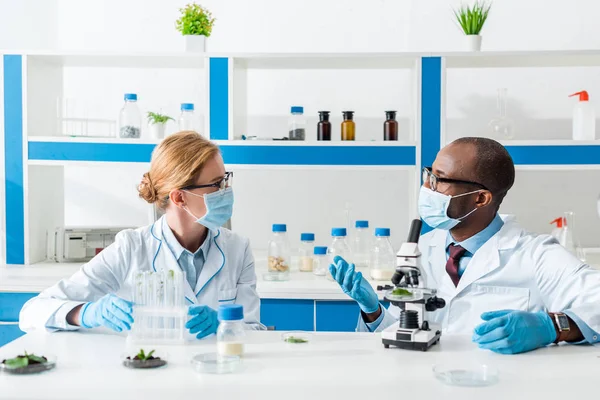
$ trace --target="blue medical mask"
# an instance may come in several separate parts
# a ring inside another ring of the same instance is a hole
[[[203,195],[199,195],[185,190],[185,192],[194,196],[203,198],[206,206],[206,214],[200,218],[195,217],[187,208],[183,208],[196,220],[196,222],[212,230],[217,230],[230,219],[232,215],[234,198],[232,186],[227,188],[213,193]]]
[[[457,219],[451,218],[448,215],[448,210],[450,203],[453,198],[461,197],[482,191],[480,190],[474,191],[454,196],[451,196],[436,192],[422,185],[420,192],[418,207],[421,218],[431,227],[435,229],[450,230],[459,224],[463,220],[477,210],[477,207],[462,217]]]

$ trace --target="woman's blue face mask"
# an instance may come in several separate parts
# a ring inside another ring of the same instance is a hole
[[[212,193],[201,195],[190,192],[185,189],[185,192],[194,196],[203,198],[205,203],[206,213],[204,216],[199,218],[193,215],[187,208],[183,209],[194,218],[196,222],[212,230],[217,230],[222,226],[230,219],[232,215],[234,199],[232,187],[229,187]]]
[[[476,208],[460,218],[450,218],[448,215],[448,209],[452,199],[483,191],[482,189],[462,194],[451,196],[436,192],[422,185],[420,192],[418,205],[419,213],[424,222],[434,229],[450,230],[458,225],[463,220],[477,210]]]

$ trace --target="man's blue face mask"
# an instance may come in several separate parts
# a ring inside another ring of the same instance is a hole
[[[203,198],[206,206],[206,213],[203,217],[199,218],[195,216],[186,208],[183,209],[194,218],[196,222],[212,230],[217,230],[230,219],[232,215],[234,198],[232,187],[228,187],[209,194],[201,195],[186,191],[185,192],[194,196]]]
[[[461,197],[482,191],[482,189],[454,196],[451,196],[436,192],[422,185],[420,192],[418,205],[419,213],[424,222],[434,229],[450,230],[458,225],[463,220],[477,210],[477,207],[462,217],[456,219],[448,217],[448,210],[450,203],[453,198]]]

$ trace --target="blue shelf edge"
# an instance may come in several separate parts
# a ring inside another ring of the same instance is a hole
[[[513,159],[515,165],[596,165],[600,164],[600,144],[598,145],[559,145],[515,146],[507,145],[506,148]]]
[[[326,165],[370,166],[414,166],[416,162],[416,146],[311,146],[267,145],[263,146],[251,145],[220,145],[225,164],[258,165]],[[42,161],[73,161],[96,162],[149,162],[155,145],[151,144],[62,142],[51,142],[31,141],[28,145],[28,159]]]

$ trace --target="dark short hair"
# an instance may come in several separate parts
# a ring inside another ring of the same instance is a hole
[[[471,145],[475,148],[476,154],[475,153],[476,164],[473,173],[473,179],[484,185],[492,192],[495,204],[499,207],[507,193],[513,186],[515,179],[515,170],[514,163],[511,156],[503,145],[492,139],[477,137],[465,137],[454,140],[453,144],[466,144]]]

